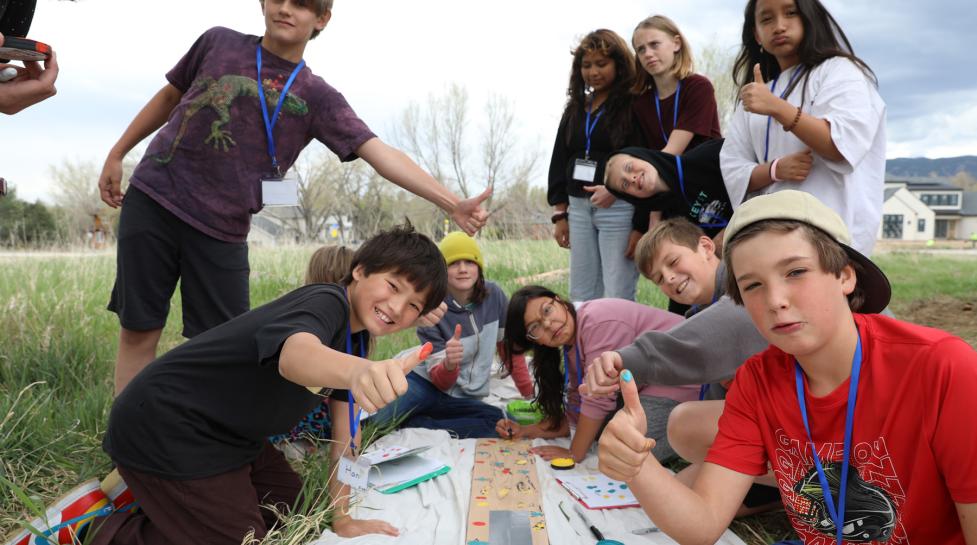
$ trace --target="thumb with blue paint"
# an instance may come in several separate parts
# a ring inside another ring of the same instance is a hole
[[[607,426],[601,436],[598,450],[600,471],[612,478],[628,482],[634,478],[649,459],[649,455],[655,444],[655,440],[645,437],[647,421],[633,376],[630,371],[626,370],[620,374],[620,390],[624,404]]]

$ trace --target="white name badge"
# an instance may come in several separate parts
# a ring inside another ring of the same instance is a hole
[[[573,172],[573,179],[579,181],[587,183],[592,183],[595,181],[597,166],[597,162],[592,160],[582,159],[576,159],[575,162]]]
[[[281,178],[267,178],[262,180],[262,200],[263,206],[296,206],[299,202],[299,176],[291,171]]]
[[[338,475],[339,481],[355,489],[364,490],[368,487],[369,472],[371,467],[369,461],[360,457],[356,459],[351,459],[344,456],[340,460]]]

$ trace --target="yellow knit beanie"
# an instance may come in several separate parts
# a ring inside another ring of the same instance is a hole
[[[460,231],[454,231],[445,236],[439,244],[439,248],[449,266],[456,261],[461,260],[467,260],[475,262],[483,271],[485,267],[482,254],[475,240],[464,232]]]

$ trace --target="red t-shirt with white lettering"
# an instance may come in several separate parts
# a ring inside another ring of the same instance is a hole
[[[972,420],[977,413],[977,353],[962,340],[945,332],[875,315],[854,315],[862,339],[863,359],[854,417],[846,509],[846,543],[923,544],[965,544],[954,503],[977,503],[977,437]],[[821,489],[800,413],[795,385],[794,358],[773,346],[750,359],[737,373],[719,424],[719,433],[705,461],[747,474],[760,475],[773,468],[790,521],[805,544],[835,544],[835,529],[821,498]],[[835,503],[843,451],[843,439],[849,384],[847,380],[831,393],[817,399],[806,389],[809,423],[818,454],[824,466]]]

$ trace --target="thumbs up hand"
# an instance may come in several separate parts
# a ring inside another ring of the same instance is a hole
[[[754,82],[763,85],[765,83],[759,63],[754,65]]]
[[[367,365],[358,366],[351,379],[350,390],[355,400],[365,411],[372,413],[391,403],[406,392],[408,387],[406,376],[410,371],[429,356],[432,350],[432,343],[425,343],[420,349],[403,358],[372,362]]]
[[[464,352],[463,346],[461,342],[461,338],[462,328],[461,324],[457,324],[454,331],[454,335],[446,342],[445,349],[445,360],[444,365],[446,370],[453,371],[461,364],[463,358]]]
[[[621,373],[620,390],[625,406],[617,412],[602,434],[599,443],[599,470],[611,478],[627,482],[633,479],[649,459],[650,451],[655,445],[655,440],[645,437],[647,429],[647,420],[639,398],[638,390],[630,371],[626,370]]]
[[[482,207],[482,203],[492,195],[494,188],[490,185],[482,194],[458,202],[451,213],[451,217],[459,227],[469,235],[475,235],[484,225],[488,218],[488,212]]]
[[[759,64],[754,64],[754,81],[743,86],[740,92],[740,97],[745,111],[761,115],[773,115],[777,102],[782,100],[775,96],[771,91],[765,82]]]

